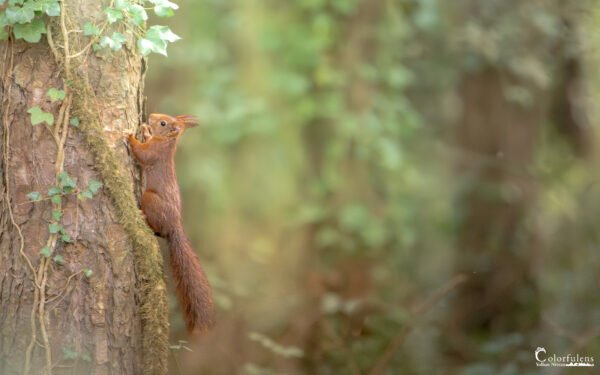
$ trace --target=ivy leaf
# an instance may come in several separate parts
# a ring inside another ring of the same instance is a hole
[[[56,186],[53,186],[48,189],[48,194],[49,196],[53,196],[61,193],[62,192],[61,188],[60,188]]]
[[[61,237],[61,240],[66,243],[71,243],[73,242],[71,236],[69,234],[65,233],[63,233]]]
[[[114,51],[117,51],[121,49],[124,42],[125,44],[126,40],[126,37],[122,34],[117,32],[113,32],[113,33],[110,37],[106,36],[103,37],[100,42],[100,46],[103,47],[107,47]]]
[[[31,22],[34,18],[35,14],[34,4],[33,2],[29,2],[20,7],[12,5],[8,7],[5,11],[6,18],[9,24],[23,24]]]
[[[83,32],[85,36],[97,36],[100,34],[100,30],[98,26],[95,25],[90,22],[86,22],[83,26]]]
[[[80,123],[80,121],[78,117],[74,117],[70,119],[69,123],[71,126],[78,127]]]
[[[129,5],[127,0],[115,0],[114,5],[116,9],[121,10],[126,9],[128,5]]]
[[[50,101],[54,102],[59,100],[63,100],[65,97],[65,92],[62,90],[60,90],[55,88],[51,88],[47,91],[46,95],[52,100]]]
[[[84,275],[88,278],[89,278],[93,275],[93,271],[91,269],[87,268],[85,268],[84,271]]]
[[[38,192],[34,192],[36,191],[32,192],[31,192],[26,195],[29,199],[33,201],[37,201],[41,200],[41,194]]]
[[[148,16],[145,9],[141,6],[137,4],[130,4],[128,8],[127,9],[130,14],[131,18],[131,22],[137,25],[140,25],[144,23],[148,18]]]
[[[146,56],[153,52],[161,54],[167,56],[166,49],[166,43],[160,40],[151,40],[144,38],[140,38],[137,43],[138,49],[142,55]]]
[[[30,23],[24,24],[15,24],[13,28],[13,32],[16,39],[23,39],[30,43],[36,43],[40,41],[42,34],[46,33],[45,23],[41,19],[37,18]]]
[[[45,257],[48,258],[50,257],[52,253],[52,249],[50,247],[46,246],[45,246],[40,250],[40,254]]]
[[[89,190],[85,190],[78,194],[78,199],[82,201],[89,199],[92,199],[94,194]]]
[[[29,108],[27,112],[30,114],[32,125],[37,125],[43,122],[45,122],[50,125],[53,125],[54,121],[54,118],[52,113],[44,112],[39,106],[36,106]]]
[[[51,199],[50,199],[53,204],[60,204],[62,202],[62,198],[61,195],[54,195],[56,196],[52,196]]]
[[[107,19],[109,23],[113,23],[118,21],[122,19],[123,18],[123,14],[121,10],[116,9],[112,8],[107,8],[103,10],[106,15],[107,15]]]
[[[53,258],[55,262],[62,265],[63,263],[64,265],[64,259],[61,255],[57,255]]]
[[[4,12],[0,12],[0,40],[7,40],[8,38],[8,33],[5,27],[6,26],[10,24],[8,20],[7,21],[6,13]]]
[[[170,17],[174,15],[174,14],[173,10],[177,10],[178,9],[178,5],[170,1],[166,0],[151,0],[149,1],[155,5],[154,10],[155,14],[160,17]]]
[[[53,210],[52,213],[52,219],[56,221],[60,221],[60,218],[61,220],[63,214],[62,213],[61,211]]]
[[[70,192],[70,190],[76,188],[76,180],[71,177],[67,172],[63,171],[58,176],[59,184],[62,189],[66,192]]]
[[[4,41],[8,40],[8,33],[5,28],[5,27],[0,25],[0,41]]]
[[[8,21],[6,14],[6,12],[1,12],[0,15],[0,27],[3,27],[11,24],[12,23]],[[0,0],[1,1],[3,0]]]
[[[48,230],[50,234],[54,234],[59,233],[62,228],[62,225],[57,223],[50,223],[48,226]]]
[[[101,187],[103,186],[102,182],[93,179],[88,182],[88,187],[89,191],[93,194],[96,194]]]
[[[174,14],[173,10],[171,8],[160,6],[156,6],[154,9],[155,14],[159,17],[172,17]]]
[[[147,55],[152,52],[158,53],[167,56],[166,48],[167,46],[167,42],[173,42],[178,40],[181,38],[175,34],[166,26],[155,25],[148,29],[144,37],[138,40],[138,48],[143,55]]]
[[[58,0],[37,0],[34,2],[35,10],[41,11],[45,13],[49,16],[59,16],[60,14],[60,6]]]
[[[149,28],[146,34],[146,38],[150,39],[154,39],[154,38],[170,42],[174,42],[182,38],[171,31],[169,27],[160,25],[156,25]]]

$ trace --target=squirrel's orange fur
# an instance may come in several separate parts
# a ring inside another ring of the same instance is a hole
[[[149,225],[157,235],[166,238],[169,244],[170,261],[177,290],[189,332],[203,331],[214,324],[214,307],[210,284],[182,227],[180,194],[175,172],[174,159],[178,140],[186,128],[196,126],[198,123],[195,117],[186,115],[174,117],[162,114],[150,114],[147,125],[143,124],[143,142],[138,141],[133,135],[129,135],[129,141],[133,154],[141,165],[145,175],[146,185],[141,202],[141,208]]]

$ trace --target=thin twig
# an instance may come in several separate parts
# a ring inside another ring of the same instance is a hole
[[[451,279],[449,282],[433,293],[424,301],[415,308],[412,312],[410,320],[402,328],[390,342],[384,352],[377,360],[372,368],[369,372],[369,375],[377,375],[382,374],[393,357],[402,345],[405,339],[412,330],[429,310],[456,288],[467,281],[468,277],[462,274],[459,274]]]
[[[76,276],[82,273],[84,271],[82,270],[79,271],[70,275],[65,283],[65,284],[59,293],[53,297],[47,300],[46,303],[50,303],[62,296],[62,294],[66,292],[67,287],[68,287],[71,280]]]

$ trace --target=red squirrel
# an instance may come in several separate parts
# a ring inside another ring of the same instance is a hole
[[[148,124],[142,124],[143,134],[141,143],[131,133],[128,138],[133,154],[143,169],[146,185],[141,201],[141,208],[148,224],[157,235],[167,239],[169,246],[170,260],[177,291],[186,321],[188,332],[201,332],[211,327],[214,323],[214,306],[210,284],[182,227],[180,194],[175,171],[174,159],[178,141],[185,129],[199,125],[196,117],[185,115],[173,117],[165,114],[149,114]]]

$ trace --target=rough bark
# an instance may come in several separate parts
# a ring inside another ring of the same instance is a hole
[[[48,225],[53,207],[49,201],[31,202],[26,195],[34,190],[45,194],[50,186],[55,185],[57,146],[51,134],[53,128],[42,125],[32,126],[27,109],[36,105],[58,117],[60,103],[51,103],[45,94],[50,87],[63,88],[64,66],[57,63],[47,41],[33,44],[20,41],[0,43],[0,72],[4,78],[0,90],[0,102],[2,106],[2,141],[0,231],[0,374],[24,373],[29,360],[30,374],[48,373],[48,357],[52,363],[51,373],[130,374],[147,373],[143,353],[140,297],[136,290],[136,264],[130,232],[125,226],[110,189],[104,188],[92,199],[81,201],[74,195],[64,196],[62,224],[74,242],[69,244],[57,242],[53,255],[62,255],[64,264],[50,261],[46,270],[46,288],[44,297],[38,292],[37,304],[33,273],[28,260],[36,270],[42,258],[39,252],[49,238]],[[86,96],[103,127],[103,136],[130,179],[137,175],[123,139],[123,131],[132,131],[138,125],[142,66],[142,59],[132,51],[123,51],[102,59],[93,55],[73,62],[93,89],[93,95],[74,88],[73,108]],[[97,169],[98,157],[79,128],[70,127],[65,146],[64,170],[77,179],[78,186],[86,187],[90,179],[104,181],[107,175]],[[76,26],[84,23],[83,17],[101,13],[101,2],[90,1],[70,3],[68,21]],[[84,269],[92,270],[91,276],[85,274]],[[47,331],[47,346],[43,331]]]

